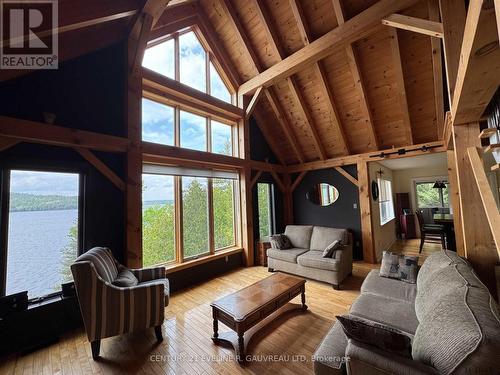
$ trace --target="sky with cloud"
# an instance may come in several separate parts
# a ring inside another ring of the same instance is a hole
[[[14,171],[11,171],[10,188],[11,193],[20,193],[40,195],[54,195],[77,196],[79,191],[79,174],[44,172],[12,170]]]

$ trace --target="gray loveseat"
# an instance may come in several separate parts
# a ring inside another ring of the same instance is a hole
[[[500,319],[497,304],[466,261],[453,252],[440,251],[431,255],[424,263],[419,272],[416,284],[410,284],[397,280],[380,277],[377,270],[370,271],[361,288],[361,294],[352,305],[350,314],[376,321],[402,330],[412,335],[412,358],[406,358],[385,352],[375,347],[347,339],[337,320],[313,356],[315,375],[346,373],[354,374],[498,374],[500,366]],[[343,364],[341,358],[349,358]]]
[[[269,271],[277,270],[321,281],[332,284],[335,289],[338,289],[340,284],[348,275],[352,273],[352,245],[353,241],[351,233],[344,229],[331,228],[318,226],[298,225],[288,225],[285,230],[285,234],[290,240],[293,248],[280,250],[272,248],[267,250],[268,262]],[[335,253],[334,258],[322,258],[323,250],[335,240],[340,240],[342,245]]]

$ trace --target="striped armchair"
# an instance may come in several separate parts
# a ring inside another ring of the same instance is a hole
[[[101,339],[122,334],[154,327],[158,341],[162,340],[161,326],[164,320],[164,308],[168,305],[169,297],[169,285],[164,267],[135,270],[130,270],[137,280],[137,285],[129,287],[119,287],[114,285],[121,270],[126,269],[117,262],[108,248],[96,247],[79,256],[71,267],[81,311],[87,335],[92,347],[92,354],[94,359],[99,357]]]

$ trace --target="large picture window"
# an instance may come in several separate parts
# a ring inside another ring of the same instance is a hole
[[[418,209],[432,208],[436,208],[440,209],[449,207],[449,202],[448,183],[445,181],[439,181],[439,185],[436,181],[420,182],[415,182],[415,189],[417,205]]]
[[[274,206],[273,201],[273,185],[269,183],[257,183],[258,209],[259,235],[259,238],[264,238],[269,236],[273,233],[274,229],[273,210]]]
[[[237,205],[239,201],[238,190],[238,173],[231,171],[200,170],[171,166],[144,164],[143,172],[143,264],[147,266],[184,261],[215,253],[216,251],[237,246]]]
[[[232,95],[216,66],[213,56],[201,42],[198,37],[196,28],[189,28],[155,41],[151,42],[145,52],[142,64],[144,67],[163,75],[176,80],[195,89],[206,93],[228,103],[232,103]]]
[[[72,280],[70,266],[78,255],[79,249],[80,175],[76,173],[45,172],[29,170],[11,170],[7,172],[8,190],[7,255],[5,294],[7,295],[24,291],[28,291],[28,297],[32,299],[46,296],[61,290],[61,284]]]

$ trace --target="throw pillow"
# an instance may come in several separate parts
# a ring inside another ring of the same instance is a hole
[[[120,267],[120,270],[116,278],[112,283],[114,285],[120,287],[132,287],[137,285],[138,284],[138,280],[135,276],[129,269],[124,267]]]
[[[399,260],[399,275],[400,280],[409,283],[415,284],[417,279],[418,265],[418,256],[401,256]]]
[[[331,243],[331,244],[327,246],[323,252],[322,257],[325,258],[333,258],[336,251],[340,246],[341,244],[342,243],[338,240],[336,240]]]
[[[400,278],[399,271],[399,262],[400,256],[397,254],[395,254],[384,250],[379,275],[383,277],[393,278],[398,279]]]
[[[275,234],[277,235],[272,235],[269,237],[272,249],[273,248],[282,250],[291,248],[291,243],[289,239],[286,235],[282,234]]]
[[[347,337],[354,340],[370,345],[374,346],[387,352],[396,354],[407,358],[411,358],[411,337],[404,332],[389,326],[351,315],[337,316],[337,317]]]

